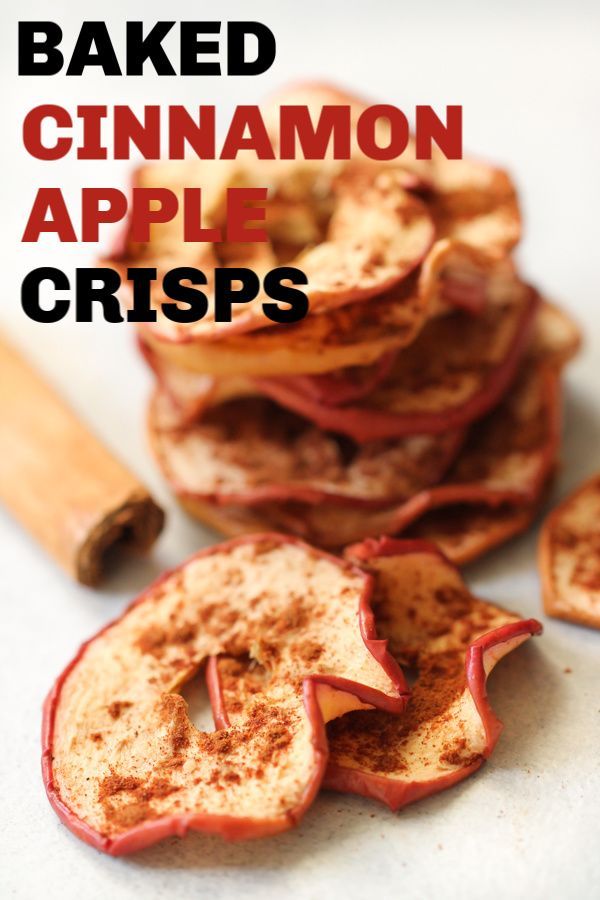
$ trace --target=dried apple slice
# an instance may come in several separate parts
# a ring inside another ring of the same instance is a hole
[[[519,616],[472,596],[457,571],[432,546],[385,540],[364,545],[352,555],[376,577],[376,616],[379,633],[387,637],[395,657],[418,672],[404,716],[395,718],[375,712],[370,717],[356,712],[329,726],[330,760],[324,786],[364,795],[384,802],[394,810],[448,787],[473,773],[493,751],[502,727],[487,699],[485,681],[497,661],[543,628],[535,619],[522,620]]]
[[[195,342],[190,334],[179,333],[177,339],[141,326],[143,341],[167,363],[202,374],[262,376],[330,373],[354,366],[366,366],[376,363],[382,355],[410,344],[418,334],[428,317],[457,306],[475,311],[501,302],[515,282],[512,264],[493,262],[488,257],[456,242],[438,241],[432,248],[419,271],[405,279],[391,291],[378,297],[376,302],[359,302],[317,315],[310,314],[300,323],[260,329],[245,335],[240,334],[215,342]]]
[[[341,406],[368,397],[376,388],[387,380],[392,369],[396,355],[395,350],[382,355],[372,366],[355,366],[320,375],[306,375],[290,376],[284,380],[288,387],[315,402],[332,406]]]
[[[458,546],[452,547],[452,520],[457,512],[456,531],[467,539],[464,529],[471,518],[468,534],[469,558],[477,551],[483,552],[491,546],[491,535],[501,538],[508,523],[507,537],[519,525],[525,527],[531,514],[528,509],[538,501],[555,464],[560,438],[560,397],[558,372],[534,365],[524,372],[506,400],[484,420],[476,424],[462,451],[442,482],[413,496],[401,505],[372,511],[355,509],[338,510],[331,504],[323,503],[316,509],[297,506],[280,510],[279,526],[303,535],[322,546],[339,547],[370,537],[411,533],[426,516],[429,528],[448,535],[445,547],[454,561],[465,562],[464,550],[457,555]],[[490,527],[478,532],[482,512]],[[519,517],[507,516],[507,507],[519,510]],[[473,514],[466,516],[466,507],[473,507]]]
[[[260,391],[280,404],[309,419],[322,428],[345,435],[360,443],[412,434],[433,434],[464,426],[493,408],[512,382],[529,341],[539,303],[538,294],[516,283],[503,302],[491,304],[476,318],[459,312],[432,320],[423,329],[416,340],[395,357],[388,379],[358,405],[335,406],[310,396],[285,379],[259,378],[255,382]]]
[[[142,355],[154,373],[161,388],[168,396],[172,407],[170,421],[173,427],[184,427],[199,419],[206,409],[230,399],[249,396],[261,396],[254,381],[243,376],[233,376],[222,378],[190,371],[170,363],[139,337],[138,346]],[[293,382],[297,390],[315,398],[324,398],[336,405],[366,396],[389,375],[395,356],[395,351],[388,351],[370,366],[357,366],[319,375],[289,376],[289,381]]]
[[[389,505],[393,498],[398,502],[439,481],[458,452],[463,440],[463,432],[457,429],[435,436],[412,436],[401,440],[371,443],[360,448],[316,428],[305,420],[263,398],[251,397],[224,402],[205,411],[200,421],[183,428],[173,428],[169,398],[159,390],[152,401],[149,420],[151,444],[160,467],[179,498],[238,505],[252,505],[275,501],[299,501],[310,504],[330,503],[357,506]]]
[[[426,205],[403,187],[402,180],[393,173],[367,171],[336,180],[329,187],[332,212],[318,240],[297,253],[280,258],[276,244],[260,242],[232,245],[227,243],[190,245],[197,248],[198,262],[193,263],[189,244],[182,243],[185,249],[179,261],[173,254],[178,252],[172,229],[162,235],[156,249],[159,257],[154,260],[152,242],[138,249],[126,238],[124,252],[114,254],[108,262],[123,272],[141,258],[156,265],[160,275],[164,273],[166,265],[195,265],[203,270],[208,279],[209,310],[203,319],[192,324],[180,325],[164,317],[160,304],[165,298],[157,289],[153,298],[158,314],[157,322],[145,327],[158,339],[173,341],[187,340],[212,341],[228,336],[273,326],[273,322],[263,314],[262,304],[270,299],[261,291],[254,300],[234,306],[232,322],[215,322],[212,300],[213,272],[218,265],[248,265],[260,275],[281,264],[299,267],[305,274],[309,283],[304,289],[308,297],[312,314],[370,298],[385,292],[410,274],[423,260],[434,240],[434,230]],[[272,218],[267,214],[264,224],[268,230]],[[123,302],[128,305],[127,290],[123,287]],[[153,179],[146,173],[146,181]]]
[[[315,374],[334,371],[348,367],[372,365],[385,353],[410,343],[424,324],[430,301],[429,295],[418,289],[416,278],[409,277],[386,295],[377,298],[376,302],[358,302],[318,315],[310,314],[299,323],[259,329],[246,335],[238,334],[216,342],[195,341],[190,333],[179,332],[176,338],[146,327],[139,327],[143,341],[166,362],[191,372],[221,376],[239,375],[256,376]]]
[[[388,639],[391,651],[400,663],[418,672],[405,713],[395,717],[379,711],[352,712],[327,726],[330,755],[324,786],[377,799],[394,810],[453,785],[475,771],[493,751],[502,727],[487,699],[485,684],[490,671],[500,659],[531,636],[541,632],[541,624],[533,619],[527,620],[471,595],[458,572],[431,543],[385,539],[367,542],[351,550],[351,557],[375,577],[374,607],[378,631]],[[237,722],[261,684],[263,673],[241,659],[221,659],[210,664],[212,708],[218,727]]]
[[[587,480],[556,507],[545,520],[540,536],[539,553],[539,564],[542,581],[544,610],[550,616],[600,629],[600,474]]]
[[[312,312],[373,297],[388,290],[409,274],[420,264],[433,244],[435,234],[426,206],[402,187],[402,182],[391,173],[363,173],[342,179],[337,189],[339,196],[323,242],[304,251],[291,265],[297,264],[308,277],[307,292]]]
[[[45,704],[43,771],[49,799],[62,820],[78,837],[111,854],[130,853],[173,833],[181,836],[191,829],[215,832],[234,840],[271,834],[293,827],[314,798],[328,759],[323,723],[351,709],[381,707],[397,713],[406,703],[406,687],[399,668],[375,633],[370,607],[371,577],[355,567],[281,535],[259,535],[203,550],[179,568],[159,579],[118,619],[85,644],[56,683]],[[205,658],[222,653],[251,655],[265,667],[269,680],[234,727],[203,734],[190,721],[179,687],[197,673]]]
[[[423,263],[419,278],[419,292],[423,300],[423,311],[427,307],[428,318],[453,309],[461,309],[474,314],[481,314],[489,303],[494,303],[514,277],[513,267],[507,263],[500,265],[489,257],[466,245],[447,240],[436,241]],[[390,377],[398,349],[384,354],[370,366],[357,366],[317,375],[288,376],[280,382],[287,389],[306,397],[314,403],[329,406],[345,405],[367,397]]]
[[[371,366],[355,366],[320,375],[302,375],[244,380],[244,375],[235,375],[212,382],[196,373],[175,365],[157,348],[142,342],[143,352],[175,406],[182,410],[181,425],[193,418],[194,408],[198,412],[227,398],[263,393],[324,428],[345,434],[359,441],[421,433],[434,433],[463,424],[480,415],[496,402],[513,375],[529,337],[538,302],[537,296],[512,280],[510,287],[504,281],[503,293],[473,320],[463,312],[434,319],[424,328],[416,341],[398,357],[392,350],[385,353]],[[434,273],[423,273],[420,280],[424,306],[436,293],[433,284],[442,274],[439,269]],[[353,405],[362,398],[362,406]],[[270,364],[265,358],[263,369]]]
[[[434,217],[437,237],[448,237],[459,240],[498,256],[505,256],[518,242],[521,232],[521,219],[515,186],[507,173],[498,167],[468,158],[449,160],[439,151],[435,151],[431,160],[417,160],[413,138],[399,159],[386,162],[375,162],[366,158],[354,139],[351,151],[354,162],[385,170],[399,170],[410,174],[417,180],[414,189],[422,192]],[[275,94],[265,106],[264,117],[273,139],[279,130],[279,110],[281,105],[307,105],[314,123],[323,105],[349,105],[354,132],[358,118],[369,105],[367,101],[326,84],[308,82],[294,85]],[[317,171],[322,179],[332,179],[351,164],[327,158],[323,161],[301,160],[293,166],[279,161],[275,167],[279,180],[293,197],[305,190],[306,181],[314,178]],[[383,117],[378,123],[376,139],[381,146],[389,145],[389,124]]]
[[[434,156],[431,180],[431,193],[427,200],[435,222],[437,236],[455,239],[501,257],[510,252],[519,241],[521,234],[521,218],[515,186],[507,173],[502,169],[468,158],[457,160],[447,160],[441,153]]]
[[[499,407],[475,425],[462,450],[441,483],[419,492],[402,504],[375,509],[351,505],[341,508],[325,499],[316,506],[295,502],[264,503],[249,510],[236,505],[219,508],[201,498],[183,494],[179,498],[189,512],[225,534],[237,534],[258,528],[275,527],[301,536],[320,546],[337,548],[383,534],[425,537],[438,543],[453,562],[463,565],[526,528],[533,517],[555,465],[560,441],[560,373],[554,368],[532,363],[525,368],[511,392]]]
[[[424,515],[402,532],[403,538],[422,539],[435,544],[454,565],[463,566],[477,559],[526,530],[532,524],[539,507],[541,498],[536,502],[521,506],[506,504],[499,506],[489,506],[473,504],[462,504],[434,509]]]

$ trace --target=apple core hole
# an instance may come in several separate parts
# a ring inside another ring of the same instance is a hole
[[[203,669],[182,686],[179,692],[188,704],[188,716],[193,725],[201,731],[207,733],[215,732],[215,728],[206,680],[205,670]]]

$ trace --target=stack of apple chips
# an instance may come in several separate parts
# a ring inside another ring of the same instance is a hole
[[[148,417],[152,446],[162,471],[186,510],[226,535],[272,529],[295,534],[323,548],[337,548],[381,534],[433,539],[455,563],[467,562],[528,526],[555,467],[560,441],[560,372],[580,343],[575,325],[520,278],[510,254],[520,237],[520,217],[514,185],[504,171],[467,159],[451,161],[437,153],[431,161],[417,160],[411,147],[398,162],[376,164],[355,152],[352,161],[202,162],[146,166],[137,174],[140,185],[202,186],[203,212],[210,224],[221,225],[228,186],[269,185],[266,222],[270,242],[238,245],[182,244],[177,222],[155,227],[150,242],[142,247],[127,240],[113,266],[152,265],[161,273],[176,265],[194,265],[210,277],[216,266],[248,266],[261,275],[279,265],[293,265],[307,274],[308,317],[294,324],[274,324],[263,315],[264,295],[238,306],[228,324],[208,315],[195,324],[176,325],[160,313],[162,297],[156,297],[157,322],[140,326],[140,346],[157,379]],[[305,87],[276,100],[316,107],[346,101],[358,115],[361,103],[324,88]]]

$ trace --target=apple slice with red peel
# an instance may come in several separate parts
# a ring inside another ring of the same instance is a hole
[[[264,315],[263,304],[272,300],[261,290],[252,301],[234,305],[231,322],[217,322],[214,316],[214,269],[220,266],[250,266],[260,277],[281,264],[301,269],[308,281],[302,289],[307,294],[312,314],[371,298],[386,292],[417,268],[431,247],[435,237],[433,225],[426,205],[418,198],[404,189],[402,179],[393,173],[370,170],[345,174],[328,185],[328,203],[332,210],[320,239],[289,257],[279,258],[277,245],[271,242],[205,244],[198,252],[198,264],[207,278],[205,293],[209,299],[209,308],[203,319],[190,324],[176,324],[162,314],[161,304],[166,298],[158,291],[154,293],[153,302],[157,310],[157,322],[146,325],[144,330],[160,340],[209,342],[235,335],[273,327],[275,323]],[[143,259],[156,265],[160,276],[166,271],[157,264],[167,262],[171,265],[190,265],[189,250],[182,262],[172,258],[154,260],[151,242],[132,254],[116,255],[107,261],[121,272]],[[271,221],[267,199],[265,226],[267,232]],[[158,244],[157,252],[163,253],[163,244]],[[249,178],[238,172],[237,178]],[[153,180],[147,172],[145,180]]]
[[[323,503],[375,507],[405,500],[420,490],[439,481],[460,450],[465,433],[457,429],[441,435],[412,436],[398,441],[374,442],[360,448],[320,430],[305,420],[261,397],[237,399],[206,410],[200,421],[185,428],[171,428],[170,399],[159,390],[151,404],[149,422],[151,444],[158,463],[171,486],[180,498],[228,504],[253,506],[260,503],[296,501],[311,504]]]
[[[499,261],[458,242],[443,239],[434,244],[420,268],[387,292],[372,300],[357,302],[315,314],[313,310],[299,323],[262,328],[247,334],[236,334],[218,341],[197,341],[189,330],[179,328],[176,332],[156,331],[141,324],[141,337],[164,362],[193,372],[223,376],[273,376],[310,375],[334,372],[353,366],[368,366],[376,363],[385,354],[408,345],[415,339],[427,319],[458,306],[472,313],[482,311],[487,305],[500,302],[515,282],[514,267],[509,260]]]
[[[142,355],[153,371],[159,384],[171,401],[173,408],[171,419],[174,427],[183,427],[200,418],[207,408],[228,398],[257,395],[258,391],[252,380],[234,376],[223,379],[186,370],[171,364],[150,347],[139,337],[138,346]],[[367,395],[389,375],[395,356],[395,350],[382,355],[373,365],[352,367],[321,375],[307,376],[290,376],[289,380],[300,392],[338,406],[359,399]]]
[[[353,372],[344,369],[332,374],[273,378],[232,376],[211,381],[172,364],[155,344],[144,351],[161,384],[173,401],[174,410],[181,409],[180,424],[185,424],[204,409],[236,396],[262,394],[326,430],[345,435],[360,443],[415,434],[434,434],[463,426],[493,407],[510,385],[529,342],[539,304],[536,293],[513,282],[512,290],[504,302],[491,303],[476,318],[461,312],[435,318],[426,325],[414,342],[398,353],[380,356],[373,369]]]
[[[540,536],[539,553],[539,564],[542,581],[544,609],[547,615],[600,629],[600,473],[587,480],[556,507],[545,520]]]
[[[424,261],[419,278],[419,291],[428,307],[428,318],[455,309],[461,309],[472,314],[481,314],[489,303],[494,303],[499,293],[513,276],[511,264],[499,265],[496,261],[466,245],[448,240],[441,240],[436,242]],[[285,386],[317,403],[332,406],[346,405],[367,397],[389,378],[398,352],[397,348],[384,354],[370,366],[357,366],[317,375],[306,375],[288,376],[282,382]]]
[[[506,171],[487,163],[468,158],[449,160],[440,152],[433,155],[430,188],[430,193],[426,199],[435,223],[437,237],[446,237],[466,243],[487,253],[502,257],[508,254],[520,240],[522,223],[515,186]]]
[[[535,619],[526,620],[471,595],[457,571],[434,546],[424,541],[366,541],[348,553],[375,578],[374,607],[378,631],[389,640],[389,647],[399,662],[418,672],[406,710],[400,717],[377,711],[352,712],[327,726],[330,754],[324,786],[377,799],[395,809],[451,786],[474,772],[491,753],[502,729],[486,697],[485,680],[497,661],[542,628]],[[262,672],[243,660],[219,659],[210,664],[211,699],[218,728],[242,718],[255,690],[261,690]]]
[[[415,341],[397,354],[387,380],[359,404],[336,407],[300,391],[286,379],[258,378],[254,381],[260,391],[278,403],[309,419],[321,428],[343,434],[360,443],[415,434],[433,434],[464,426],[493,408],[511,384],[528,345],[539,303],[537,293],[516,283],[504,302],[490,305],[477,317],[459,313],[436,318],[425,326]]]
[[[424,515],[402,532],[403,538],[422,539],[435,544],[454,565],[463,566],[477,559],[526,530],[534,519],[539,507],[539,502],[516,506],[507,503],[500,506],[489,506],[468,503],[434,509]]]
[[[539,508],[539,502],[523,506],[505,504],[498,506],[470,503],[451,505],[426,512],[400,532],[403,539],[422,539],[436,544],[453,564],[462,566],[479,558],[528,528]],[[222,506],[183,499],[180,503],[191,515],[199,519],[220,534],[232,537],[278,526],[305,537],[309,531],[298,507],[273,504],[255,507]],[[349,512],[356,524],[354,531],[347,534],[359,542],[362,535],[371,533],[374,538],[385,533],[386,521],[385,512],[365,512],[361,517],[363,528],[353,510]],[[337,538],[330,534],[322,540],[322,546],[340,551],[344,533],[338,532]],[[315,541],[320,535],[313,535]]]
[[[166,362],[192,372],[220,376],[267,376],[323,373],[354,366],[367,366],[375,363],[383,354],[412,342],[423,325],[430,305],[430,296],[419,288],[417,276],[410,276],[389,292],[378,297],[376,302],[366,301],[354,303],[315,315],[311,313],[298,323],[262,328],[247,334],[236,334],[217,342],[195,340],[192,333],[180,330],[176,335],[139,326],[143,341]]]
[[[375,162],[366,158],[355,140],[351,150],[353,161],[376,168],[398,170],[411,174],[417,180],[414,189],[423,193],[434,215],[438,234],[454,237],[499,255],[506,255],[515,245],[521,236],[521,219],[515,186],[506,171],[487,163],[468,158],[449,160],[435,147],[431,160],[417,160],[413,136],[400,158],[384,162]],[[308,107],[312,120],[316,121],[322,107],[331,104],[349,106],[354,130],[358,119],[368,106],[369,102],[331,85],[307,82],[293,85],[278,92],[264,106],[263,116],[272,136],[278,135],[280,105],[304,105]],[[323,179],[330,179],[350,164],[326,158],[322,161],[299,160],[294,168],[284,162],[277,162],[275,168],[279,180],[293,196],[303,189],[309,175],[317,171]],[[390,139],[389,123],[382,117],[378,122],[376,141],[381,146],[388,146]]]
[[[290,376],[284,379],[286,386],[312,401],[329,406],[342,406],[367,397],[388,378],[392,370],[397,351],[391,351],[381,356],[372,366],[357,366],[319,375],[306,375]]]
[[[475,425],[456,461],[441,483],[417,493],[402,504],[375,509],[351,505],[341,508],[325,498],[316,506],[295,502],[266,503],[246,509],[238,505],[220,506],[180,492],[180,499],[189,512],[225,534],[237,534],[259,528],[275,527],[301,536],[321,546],[337,548],[383,534],[426,537],[439,543],[449,558],[461,565],[481,555],[503,541],[525,529],[532,519],[556,462],[560,438],[560,382],[558,370],[531,362],[525,368],[511,392],[499,407]]]
[[[526,526],[555,465],[560,438],[560,403],[559,374],[552,368],[532,366],[526,369],[505,401],[484,420],[475,425],[456,461],[441,483],[416,494],[401,505],[373,511],[354,508],[342,511],[326,502],[314,510],[309,507],[288,507],[287,514],[281,517],[279,527],[294,531],[293,522],[297,521],[297,532],[322,546],[337,547],[379,535],[411,535],[420,528],[429,529],[429,535],[448,536],[443,546],[453,560],[462,563],[485,551],[498,541],[515,533],[519,526]],[[470,548],[467,558],[461,545],[460,534]],[[478,534],[477,527],[485,522],[488,526]],[[510,507],[519,514],[511,516]]]
[[[57,681],[46,702],[43,735],[43,775],[49,799],[63,822],[80,838],[112,855],[135,851],[171,834],[182,835],[192,828],[236,839],[272,834],[292,827],[311,803],[321,783],[327,758],[324,722],[351,709],[380,707],[398,713],[406,705],[407,689],[399,667],[376,636],[370,605],[372,578],[352,564],[324,554],[294,539],[267,533],[206,549],[147,589],[122,616],[85,644]],[[221,653],[248,654],[264,666],[269,678],[235,726],[212,733],[201,733],[188,718],[186,704],[177,689],[197,673],[204,660]]]
[[[426,513],[402,532],[402,538],[423,539],[436,544],[452,563],[461,567],[476,559],[525,530],[531,523],[538,508],[536,504],[516,507],[508,504],[498,507],[488,507],[484,505],[458,504]],[[298,510],[291,516],[284,505],[267,504],[255,507],[225,506],[182,498],[180,502],[183,508],[219,534],[234,537],[275,527],[287,528],[303,535],[307,533]],[[330,537],[322,545],[334,548],[335,540]],[[383,534],[383,528],[372,529],[375,535]],[[375,519],[375,514],[368,516],[369,523]],[[354,539],[360,540],[358,528]]]
[[[418,671],[405,714],[396,718],[375,712],[372,717],[355,712],[329,727],[330,760],[324,786],[360,794],[382,801],[394,810],[453,785],[475,771],[495,748],[502,726],[492,710],[486,695],[486,677],[501,658],[543,628],[535,619],[522,620],[519,616],[472,596],[457,571],[432,545],[384,540],[356,547],[350,556],[374,575],[377,627],[399,661]]]

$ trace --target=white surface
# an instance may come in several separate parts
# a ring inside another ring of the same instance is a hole
[[[39,771],[40,706],[47,691],[80,642],[113,617],[150,578],[209,540],[209,535],[175,509],[145,449],[142,421],[149,380],[132,348],[126,325],[32,325],[19,310],[19,284],[28,269],[51,262],[64,268],[91,263],[94,248],[51,243],[22,247],[18,241],[37,184],[67,186],[73,203],[82,184],[122,184],[128,166],[117,163],[39,163],[27,158],[19,143],[22,116],[35,104],[54,101],[73,109],[77,102],[216,102],[225,111],[237,103],[257,100],[266,90],[293,77],[327,77],[398,105],[463,103],[466,148],[509,164],[522,190],[527,229],[519,258],[532,279],[566,303],[585,326],[587,350],[569,371],[564,466],[555,497],[600,465],[600,321],[597,258],[600,188],[596,153],[600,143],[597,5],[580,3],[499,3],[331,2],[218,4],[138,2],[63,3],[4,4],[1,50],[3,116],[2,171],[7,177],[0,238],[4,284],[1,318],[11,333],[101,434],[149,483],[169,510],[169,525],[151,560],[126,567],[99,594],[71,585],[8,518],[0,516],[2,784],[0,887],[1,896],[59,898],[261,897],[430,898],[588,898],[600,896],[599,633],[547,620],[541,614],[533,532],[468,571],[470,582],[481,594],[543,619],[546,633],[502,663],[492,679],[491,697],[506,727],[494,757],[478,775],[448,792],[394,815],[372,802],[330,794],[320,797],[297,830],[267,841],[235,847],[202,835],[170,840],[131,859],[113,860],[83,845],[62,826],[46,802]],[[127,18],[253,18],[267,22],[278,38],[278,58],[270,74],[254,79],[104,79],[99,76],[16,79],[16,26],[8,7],[24,18],[54,18],[71,37],[80,19],[108,18],[115,29]]]

